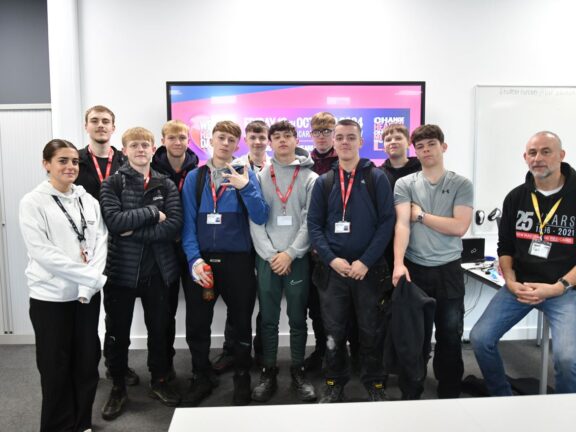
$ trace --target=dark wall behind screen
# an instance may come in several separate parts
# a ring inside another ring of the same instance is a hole
[[[48,46],[47,13],[46,0],[0,0],[0,104],[27,104],[50,103],[49,61]]]

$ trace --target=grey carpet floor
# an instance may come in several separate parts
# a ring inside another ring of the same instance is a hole
[[[39,376],[35,363],[34,345],[1,345],[0,353],[0,432],[31,432],[39,430],[39,423],[41,399]],[[94,431],[122,432],[127,431],[156,432],[168,430],[174,409],[162,405],[148,396],[148,383],[149,377],[146,366],[146,350],[131,350],[130,355],[130,366],[134,368],[142,379],[140,385],[128,388],[129,400],[126,412],[119,418],[109,423],[101,419],[100,410],[106,399],[111,387],[111,382],[101,377],[93,411]],[[515,378],[522,377],[540,377],[540,350],[533,341],[501,342],[500,348],[506,364],[508,375]],[[295,404],[300,402],[290,387],[289,352],[287,348],[279,348],[279,390],[268,404]],[[232,398],[232,372],[220,376],[220,385],[200,406],[207,407],[230,406]],[[174,386],[182,392],[186,390],[190,376],[190,357],[187,350],[177,350],[175,361],[177,376]],[[345,388],[346,400],[356,402],[366,400],[366,392],[355,376]],[[464,344],[465,377],[470,374],[480,377],[480,373],[469,344]],[[432,399],[436,397],[434,380],[430,361],[423,399]],[[388,392],[392,399],[400,399],[400,393],[397,388],[395,377],[391,375],[388,385]],[[310,376],[318,391],[322,388],[322,377],[319,373]],[[259,371],[255,369],[252,372],[252,385],[258,381]],[[553,384],[552,372],[549,367],[549,383]],[[104,376],[103,362],[101,362],[101,376]],[[217,431],[217,416],[215,416],[215,431]],[[220,350],[213,350],[213,355],[217,354]],[[461,397],[471,397],[464,393]]]

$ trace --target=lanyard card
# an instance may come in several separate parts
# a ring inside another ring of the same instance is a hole
[[[529,250],[529,254],[535,256],[542,258],[547,259],[551,249],[552,243],[538,239],[531,242]]]
[[[292,216],[290,215],[279,215],[281,216],[277,216],[277,225],[280,226],[292,226]]]
[[[346,221],[340,221],[335,223],[335,233],[350,233],[351,226],[350,222]]]
[[[222,215],[219,213],[208,213],[207,216],[207,224],[210,225],[220,225],[222,222]]]

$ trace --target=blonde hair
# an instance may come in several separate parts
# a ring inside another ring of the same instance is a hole
[[[320,112],[313,115],[311,119],[311,129],[326,128],[334,128],[336,125],[336,119],[334,115],[328,112]]]
[[[180,120],[170,120],[163,125],[162,130],[162,137],[164,138],[167,134],[171,133],[175,133],[184,132],[187,136],[189,133],[189,128],[187,124]]]
[[[122,143],[123,147],[127,146],[128,142],[135,140],[142,140],[149,141],[154,146],[154,135],[148,130],[142,127],[134,127],[126,130],[122,136]]]

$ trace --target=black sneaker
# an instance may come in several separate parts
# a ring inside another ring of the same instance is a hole
[[[210,395],[214,386],[212,381],[207,374],[194,374],[189,388],[187,392],[183,396],[181,401],[181,405],[185,407],[193,407],[197,406],[200,402]]]
[[[182,397],[172,388],[168,384],[166,380],[159,380],[154,382],[150,384],[149,396],[154,399],[158,399],[163,404],[170,407],[178,406]]]
[[[134,369],[130,368],[128,368],[124,378],[125,384],[128,386],[135,386],[139,384],[140,380],[139,376],[137,374]],[[106,369],[106,371],[105,375],[107,379],[112,379],[109,369]]]
[[[380,381],[376,381],[366,386],[370,401],[387,401],[390,399],[386,393],[384,384]]]
[[[250,389],[251,379],[249,371],[239,371],[241,372],[236,372],[233,379],[234,383],[233,404],[237,406],[241,406],[248,405],[251,400],[251,387]]]
[[[314,387],[309,380],[306,379],[304,367],[291,367],[292,386],[296,389],[299,399],[305,402],[311,402],[316,400],[317,398]]]
[[[324,353],[317,349],[305,359],[304,364],[304,368],[306,372],[320,371],[323,365]]]
[[[167,375],[166,376],[166,381],[169,382],[173,381],[176,377],[176,373],[173,365],[172,365]]]
[[[107,421],[110,421],[115,419],[123,413],[127,400],[126,386],[113,386],[108,399],[102,408],[101,413],[102,418]]]
[[[339,384],[332,380],[326,380],[324,390],[322,396],[319,401],[319,403],[331,403],[342,402],[344,397],[344,392],[343,394],[344,386]]]
[[[212,370],[218,374],[222,374],[228,371],[233,369],[234,365],[234,356],[224,349],[212,362]]]
[[[277,390],[277,381],[278,367],[264,367],[261,372],[259,383],[252,392],[252,400],[260,402],[266,402],[270,400]]]

